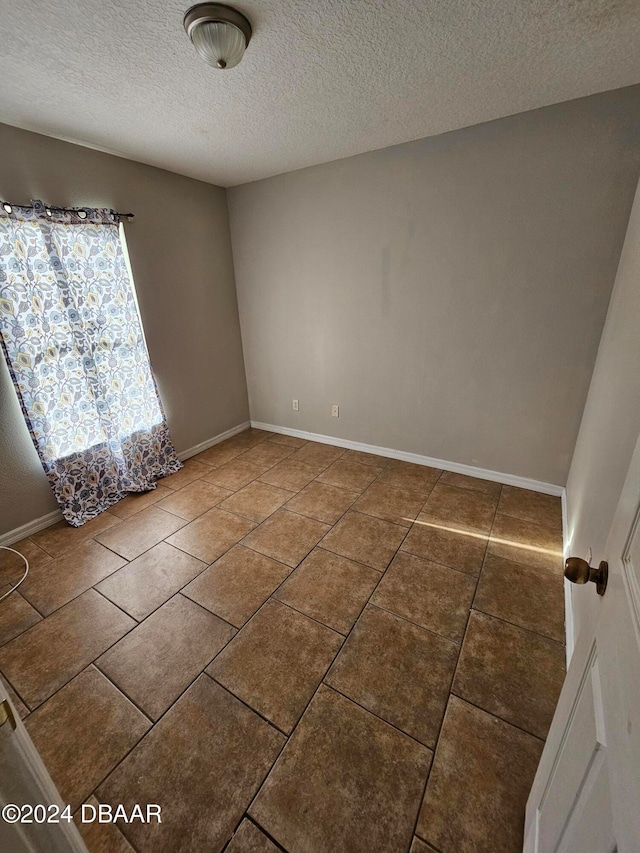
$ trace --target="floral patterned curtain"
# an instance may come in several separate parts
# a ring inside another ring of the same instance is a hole
[[[151,369],[139,315],[120,236],[118,215],[106,209],[59,211],[34,201],[32,207],[0,206],[0,340],[29,431],[64,517],[72,526],[80,526],[131,492],[155,489],[155,480],[182,468],[173,447]]]

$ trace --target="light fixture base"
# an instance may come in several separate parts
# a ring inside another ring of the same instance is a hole
[[[247,18],[235,9],[224,4],[218,3],[201,3],[190,8],[185,14],[183,23],[186,33],[191,39],[191,33],[195,26],[203,23],[212,22],[225,23],[234,25],[243,33],[247,47],[252,35],[251,25]]]

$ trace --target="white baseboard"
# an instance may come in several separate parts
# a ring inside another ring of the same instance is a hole
[[[62,520],[61,510],[55,510],[19,527],[0,535],[0,545],[9,545],[28,537]],[[183,461],[249,428],[250,422],[246,421],[195,446],[178,453],[178,458]]]
[[[184,461],[237,434],[249,428],[251,423],[247,421],[228,429],[228,430],[177,454],[180,460]]]
[[[527,478],[476,467],[408,452],[363,443],[255,421],[251,420],[251,426],[265,431],[276,432],[304,439],[374,454],[436,468],[535,491],[560,497],[564,491],[564,487]]]
[[[60,510],[57,509],[51,512],[12,530],[0,535],[0,545],[10,545],[42,530],[60,521],[63,517]]]

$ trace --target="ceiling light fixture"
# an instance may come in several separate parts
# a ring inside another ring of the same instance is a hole
[[[184,27],[196,50],[204,61],[216,68],[226,70],[238,65],[249,43],[252,33],[251,25],[245,16],[231,7],[217,3],[203,3],[192,7],[186,13],[184,19]]]

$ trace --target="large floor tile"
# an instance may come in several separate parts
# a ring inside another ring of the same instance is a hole
[[[260,476],[260,480],[269,484],[295,492],[301,490],[313,480],[318,474],[322,470],[322,466],[313,465],[305,463],[295,462],[288,458],[281,462]]]
[[[318,481],[352,491],[361,493],[373,482],[382,469],[371,465],[364,465],[359,462],[341,457],[324,470],[318,477]]]
[[[345,460],[357,462],[361,464],[371,465],[381,469],[386,467],[390,462],[389,458],[375,454],[356,450],[347,450],[342,458]]]
[[[98,584],[97,589],[110,600],[135,619],[141,621],[170,598],[206,568],[205,563],[166,543],[161,542]]]
[[[41,620],[41,615],[22,597],[18,591],[14,591],[0,603],[0,646],[8,642],[18,636]]]
[[[290,457],[291,461],[297,462],[301,462],[319,467],[323,469],[327,467],[333,462],[345,453],[345,449],[331,445],[314,442],[308,442]]]
[[[120,522],[117,526],[95,537],[99,542],[126,559],[131,561],[185,525],[184,520],[154,506],[137,513],[128,519]]]
[[[560,497],[540,493],[533,491],[505,485],[502,489],[498,510],[502,514],[543,525],[561,531],[562,523],[562,513]]]
[[[259,481],[254,481],[223,501],[221,508],[227,511],[235,513],[258,523],[262,521],[282,506],[289,498],[293,497],[294,493]]]
[[[435,846],[442,853],[522,853],[525,806],[543,746],[541,741],[453,696],[449,703],[417,827],[418,835]]]
[[[168,543],[173,545],[203,561],[209,563],[213,562],[246,535],[255,527],[255,523],[231,513],[227,512],[216,507],[210,510],[167,539]]]
[[[25,567],[24,561],[20,555],[24,556],[28,560],[31,571],[52,560],[51,555],[27,538],[13,543],[9,547],[13,550],[9,551],[4,549],[0,550],[0,581],[6,580],[12,585],[20,579]]]
[[[93,790],[114,768],[142,737],[151,725],[148,719],[94,667],[88,667],[30,715],[26,722],[27,729],[65,803],[69,803],[74,812]]]
[[[468,575],[401,551],[393,561],[371,599],[378,606],[458,643],[462,640],[475,588],[475,580]]]
[[[450,528],[456,531],[470,531],[486,534],[490,532],[494,517],[498,500],[497,496],[474,490],[438,483],[434,488],[418,517],[418,521],[434,522],[439,525]]]
[[[231,495],[232,491],[220,487],[203,479],[198,479],[178,490],[173,492],[158,503],[159,507],[187,521],[191,521],[218,504]]]
[[[470,531],[457,533],[447,529],[447,526],[418,520],[412,527],[400,550],[402,550],[472,575],[479,575],[487,547],[488,535]]]
[[[270,433],[267,440],[279,444],[285,445],[292,448],[297,449],[305,445],[307,441],[298,437],[275,433]]]
[[[561,530],[497,513],[488,543],[488,553],[536,568],[543,568],[562,573],[563,569],[563,547]]]
[[[29,574],[20,588],[21,593],[39,612],[46,616],[87,590],[126,564],[124,559],[94,540],[89,540]]]
[[[78,527],[72,527],[65,521],[61,521],[37,533],[33,534],[30,538],[35,544],[53,557],[57,557],[88,540],[95,537],[101,533],[120,523],[120,519],[106,510],[93,519]]]
[[[351,491],[316,481],[308,485],[287,503],[286,508],[290,510],[328,524],[333,524],[345,513],[358,497],[358,492]]]
[[[281,849],[274,844],[258,827],[249,820],[245,818],[238,828],[224,853],[278,853]]]
[[[335,853],[340,850],[355,853],[394,853],[409,849],[415,821],[431,759],[430,751],[327,687],[321,687],[248,812],[267,832],[287,850],[309,853]]]
[[[274,597],[314,619],[343,634],[348,633],[380,579],[380,574],[375,570],[320,548],[315,548],[276,592]]]
[[[238,457],[228,463],[218,468],[214,468],[201,479],[204,481],[209,482],[229,490],[234,491],[240,489],[256,479],[265,471],[264,466],[259,466],[244,460],[240,457]]]
[[[171,599],[97,660],[97,666],[152,719],[157,720],[198,675],[235,633],[234,628],[180,594]]]
[[[381,571],[387,567],[406,535],[406,528],[361,513],[350,511],[332,528],[322,541],[322,547],[326,549]]]
[[[378,482],[411,490],[420,493],[426,499],[431,492],[442,472],[442,470],[397,460],[391,460],[380,476]]]
[[[208,466],[199,461],[195,458],[190,458],[184,464],[182,468],[177,472],[161,479],[160,484],[171,489],[178,490],[206,474],[210,470]]]
[[[561,644],[481,613],[472,610],[452,689],[456,695],[540,738],[545,738],[553,715],[565,674],[565,653]]]
[[[325,679],[328,684],[393,725],[430,747],[434,746],[443,716],[460,647],[453,643],[383,610],[368,605],[364,611],[339,654]]]
[[[475,609],[507,621],[560,642],[564,642],[565,635],[564,622],[564,587],[563,576],[557,573],[512,562],[490,554],[486,558],[480,578],[473,605]]]
[[[267,441],[264,441],[248,450],[242,454],[242,460],[260,466],[265,466],[272,467],[293,453],[294,449],[288,446]]]
[[[126,519],[149,506],[156,504],[164,498],[172,494],[172,489],[162,485],[158,484],[155,489],[144,492],[129,494],[109,509],[110,513],[122,519]]]
[[[288,733],[292,730],[340,647],[343,638],[337,633],[276,601],[268,601],[212,663],[206,672],[283,731]]]
[[[249,427],[226,441],[227,444],[237,444],[246,447],[252,447],[262,442],[273,438],[274,433],[267,430],[263,430],[255,427]]]
[[[193,459],[198,462],[211,466],[218,467],[222,466],[234,459],[247,450],[251,443],[234,442],[229,440],[215,445],[198,454]]]
[[[0,649],[0,669],[32,710],[72,678],[134,626],[134,621],[92,588],[58,610]]]
[[[181,591],[185,595],[238,628],[242,627],[246,622],[291,572],[291,568],[253,550],[237,545],[225,554]]]
[[[315,520],[281,509],[276,512],[246,537],[243,544],[293,568],[295,568],[312,549],[329,529],[329,526]]]
[[[439,480],[439,484],[448,485],[482,492],[499,498],[502,488],[502,483],[491,481],[453,472],[444,471]]]
[[[420,511],[425,501],[421,494],[408,489],[382,483],[374,482],[362,495],[356,502],[353,508],[359,512],[368,514],[405,527],[410,527]]]
[[[134,853],[133,849],[114,823],[102,823],[98,820],[83,822],[79,819],[77,826],[89,853]],[[99,804],[95,797],[91,796],[86,802],[97,811]]]
[[[99,801],[113,804],[122,803],[129,809],[136,803],[157,803],[162,805],[162,824],[127,824],[122,829],[140,853],[207,851],[213,853],[222,851],[285,741],[281,734],[204,674],[193,685],[134,749],[98,790]]]

